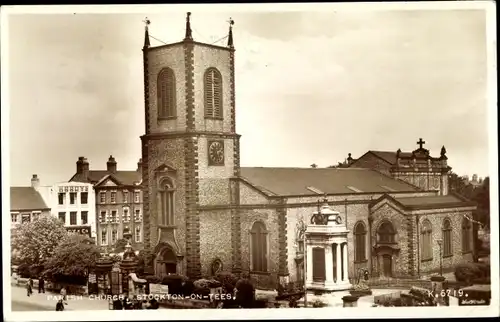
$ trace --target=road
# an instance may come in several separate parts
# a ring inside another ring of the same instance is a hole
[[[42,305],[17,301],[12,301],[12,311],[51,311],[51,309],[46,306]],[[54,309],[52,310],[55,310],[55,306]]]

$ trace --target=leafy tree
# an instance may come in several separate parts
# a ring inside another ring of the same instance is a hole
[[[76,276],[87,277],[89,270],[94,267],[100,256],[100,250],[93,240],[87,236],[76,234],[70,234],[61,241],[54,251],[54,255],[45,262],[45,272],[50,276]]]
[[[137,275],[142,276],[147,274],[148,273],[152,273],[154,257],[154,253],[149,249],[144,249],[139,252],[138,257],[138,265],[136,271]]]
[[[29,265],[38,266],[42,265],[44,260],[53,256],[58,243],[68,235],[63,223],[56,218],[49,215],[43,215],[34,221],[22,224],[12,230],[11,244],[12,246],[12,252],[16,260]]]
[[[117,254],[125,251],[125,248],[128,243],[128,240],[123,238],[122,239],[118,239],[115,244],[113,249],[113,253]]]

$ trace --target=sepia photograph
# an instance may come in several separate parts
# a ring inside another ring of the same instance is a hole
[[[334,316],[374,318],[403,317],[483,317],[499,315],[498,247],[490,247],[498,237],[498,175],[495,4],[487,1],[373,3],[65,6],[5,6],[1,8],[2,117],[3,295],[6,321],[36,321],[81,320],[85,316],[100,320],[173,319],[330,318]]]

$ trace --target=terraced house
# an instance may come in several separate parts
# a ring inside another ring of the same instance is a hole
[[[50,215],[50,207],[45,202],[38,190],[40,186],[40,181],[37,175],[35,173],[31,180],[31,186],[27,187],[10,187],[10,196],[11,218],[11,229],[18,225],[36,220],[41,214]]]
[[[147,24],[143,49],[145,108],[145,133],[142,137],[144,230],[144,245],[155,250],[155,274],[179,273],[192,277],[207,276],[220,269],[236,273],[247,272],[261,284],[274,285],[280,280],[303,279],[303,248],[301,232],[317,209],[319,200],[324,200],[339,213],[349,229],[348,250],[349,275],[354,277],[360,268],[367,268],[373,276],[414,277],[439,268],[438,238],[442,240],[444,269],[448,269],[457,263],[471,259],[472,233],[469,217],[476,206],[447,191],[447,177],[450,169],[444,148],[436,159],[422,146],[408,155],[398,152],[394,154],[394,166],[372,156],[382,164],[378,169],[358,161],[359,167],[335,168],[269,168],[240,166],[240,135],[236,132],[235,50],[231,23],[227,37],[227,46],[219,46],[195,41],[192,36],[190,14],[187,15],[185,38],[180,42],[152,47]],[[102,190],[109,194],[115,188],[100,175]],[[100,201],[114,200],[110,194]]]
[[[143,248],[143,215],[142,202],[141,175],[142,161],[138,162],[137,170],[127,171],[117,169],[117,163],[113,156],[110,156],[106,164],[106,170],[90,170],[89,161],[84,157],[80,157],[76,163],[76,172],[70,180],[70,182],[83,182],[91,184],[95,194],[96,234],[97,244],[108,249],[112,249],[116,242],[120,239],[124,238],[129,239],[133,247],[137,250]]]

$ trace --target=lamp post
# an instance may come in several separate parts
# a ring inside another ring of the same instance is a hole
[[[442,239],[438,239],[437,242],[439,246],[439,252],[440,268],[440,276],[443,276],[442,267]]]

